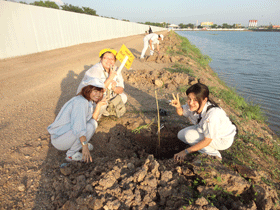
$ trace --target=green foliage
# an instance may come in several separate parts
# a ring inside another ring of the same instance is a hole
[[[164,69],[172,73],[178,72],[181,73],[185,73],[190,75],[193,76],[193,71],[190,67],[186,67],[185,65],[179,63],[175,63],[171,68],[166,68]]]
[[[150,128],[154,122],[154,118],[151,122],[151,123],[137,127],[136,129],[132,130],[133,133],[138,134],[140,133],[142,129],[150,129]]]
[[[181,48],[182,52],[190,56],[192,54],[195,56],[191,56],[194,60],[200,64],[203,68],[207,67],[210,62],[211,62],[211,58],[207,55],[203,55],[199,49],[194,45],[190,43],[190,42],[187,38],[180,36],[178,37],[182,40],[181,44]]]
[[[237,94],[235,90],[236,89],[230,88],[227,90],[223,89],[219,89],[216,87],[209,87],[211,93],[217,97],[222,99],[228,104],[242,113],[241,116],[245,119],[251,120],[252,119],[262,122],[266,120],[265,116],[261,110],[259,105],[255,104],[252,102],[247,103],[244,98]]]
[[[168,27],[169,24],[164,22],[162,23],[148,22],[144,22],[146,23],[141,23],[143,24],[152,26],[163,27],[165,28]]]
[[[83,7],[81,8],[77,6],[74,6],[70,4],[65,4],[61,6],[61,9],[67,11],[71,11],[73,12],[86,14],[90,15],[99,16],[96,14],[96,10],[92,9],[88,7]],[[46,7],[50,8],[59,9],[60,9],[58,5],[54,2],[50,1],[36,1],[32,3],[29,4],[32,5]],[[19,2],[22,3],[27,4],[24,2]]]
[[[194,29],[195,28],[194,24],[188,23],[190,24],[185,24],[181,23],[179,24],[180,28],[189,28]]]
[[[87,14],[97,16],[96,11],[97,10],[94,10],[88,7],[82,7],[83,10],[85,14]]]
[[[40,6],[50,8],[59,9],[59,7],[55,2],[47,1],[43,2],[45,1],[35,1],[34,3],[30,3],[30,5]]]

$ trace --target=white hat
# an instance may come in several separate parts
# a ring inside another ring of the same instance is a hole
[[[87,77],[86,79],[81,82],[81,86],[80,89],[81,89],[86,86],[91,85],[95,87],[101,88],[103,89],[105,88],[104,83],[101,79],[94,77]]]
[[[162,42],[164,37],[161,33],[160,35],[160,36],[162,40]]]

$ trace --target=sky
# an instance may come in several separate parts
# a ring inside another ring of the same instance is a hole
[[[59,0],[50,0],[55,2],[59,5],[65,4],[70,4],[81,7],[89,7],[95,10],[99,16],[110,17],[118,19],[125,19],[131,22],[166,22],[172,24],[186,24],[190,23],[199,25],[202,22],[213,22],[214,24],[221,25],[224,23],[231,24],[241,24],[244,26],[248,26],[249,20],[258,20],[258,25],[280,25],[280,0],[201,0],[142,0],[140,1],[134,0]],[[20,0],[30,4],[36,0]]]

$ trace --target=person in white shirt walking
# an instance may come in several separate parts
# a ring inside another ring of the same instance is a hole
[[[237,128],[230,120],[223,109],[221,108],[215,103],[209,99],[209,90],[207,86],[200,83],[196,83],[187,89],[186,93],[187,95],[187,103],[181,107],[178,94],[177,98],[173,95],[174,100],[171,101],[171,105],[175,107],[178,115],[188,117],[194,125],[185,128],[179,131],[178,138],[185,143],[186,143],[192,146],[174,155],[175,161],[182,161],[188,153],[192,153],[198,151],[201,153],[205,153],[212,156],[216,156],[222,158],[219,150],[225,150],[229,148],[232,144],[235,136],[237,132]]]
[[[93,145],[87,142],[92,138],[98,125],[97,120],[99,113],[100,109],[103,105],[107,104],[106,100],[103,96],[105,88],[103,81],[97,78],[89,78],[82,82],[81,90],[78,94],[67,102],[61,109],[55,120],[47,129],[51,136],[51,142],[56,149],[61,150],[67,150],[66,155],[66,161],[77,161],[92,162],[92,158],[89,151],[93,150]],[[78,152],[82,148],[82,153]]]
[[[144,47],[141,54],[140,59],[144,59],[145,54],[147,49],[148,49],[149,46],[150,48],[150,55],[153,55],[154,53],[154,45],[157,44],[157,49],[158,53],[160,52],[159,49],[159,40],[163,40],[164,37],[161,33],[160,35],[153,33],[146,35],[143,40],[144,42]]]

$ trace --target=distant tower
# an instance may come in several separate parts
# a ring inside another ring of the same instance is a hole
[[[257,26],[257,22],[259,21],[256,20],[249,20],[249,27],[256,27]]]

